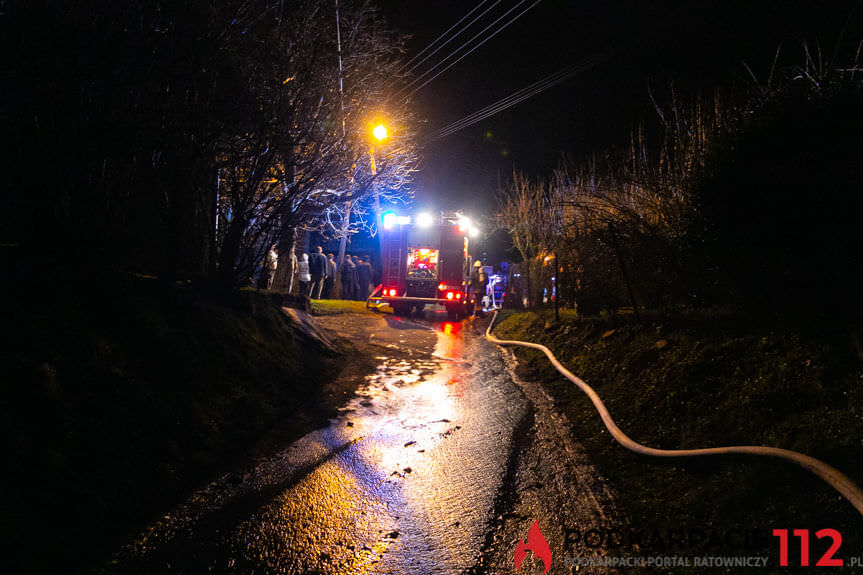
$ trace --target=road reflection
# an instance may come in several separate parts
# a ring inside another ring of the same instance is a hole
[[[411,353],[381,355],[376,373],[367,376],[364,386],[330,426],[306,436],[275,457],[263,462],[236,487],[226,483],[197,496],[198,520],[191,507],[169,516],[135,548],[148,552],[181,532],[185,541],[161,553],[157,566],[173,565],[166,571],[205,570],[239,573],[315,573],[339,575],[374,573],[460,573],[474,565],[488,528],[495,497],[503,475],[512,430],[522,411],[519,393],[502,376],[501,361],[494,348],[455,322],[436,322],[405,329],[402,333],[435,331],[435,349],[416,345]],[[181,553],[193,558],[178,562]]]
[[[446,358],[453,359],[461,359],[464,351],[464,342],[461,322],[452,322],[448,321],[440,324],[435,324],[436,331],[438,331],[438,338],[435,350],[435,355]]]
[[[461,422],[467,419],[456,383],[463,381],[462,366],[453,360],[463,359],[465,343],[460,323],[444,322],[433,325],[438,337],[432,356],[405,358],[381,357],[378,372],[368,378],[367,385],[345,411],[344,421],[337,421],[332,428],[334,445],[363,436],[353,447],[315,471],[295,488],[282,494],[275,506],[253,520],[241,539],[256,542],[244,552],[245,558],[276,572],[286,568],[313,569],[328,573],[363,573],[377,562],[376,572],[432,572],[442,549],[469,544],[456,528],[462,524],[468,490],[454,478],[453,462],[471,464],[464,453],[451,451],[454,436],[462,429]],[[284,542],[276,551],[276,541]]]

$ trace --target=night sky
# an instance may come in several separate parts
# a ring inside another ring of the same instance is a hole
[[[425,144],[423,170],[417,179],[417,206],[462,209],[476,213],[493,210],[493,190],[517,168],[532,174],[548,174],[566,153],[576,158],[627,142],[630,129],[640,121],[656,122],[648,94],[648,84],[661,103],[672,80],[683,89],[706,88],[750,81],[743,61],[761,78],[766,77],[777,48],[782,43],[785,60],[800,63],[799,39],[817,40],[829,54],[844,26],[848,37],[860,39],[862,11],[860,1],[806,2],[783,0],[726,0],[711,2],[672,0],[542,0],[514,23],[414,95],[413,103],[423,121],[423,134],[429,134],[571,64],[608,52],[610,56],[561,84],[455,134]],[[427,1],[381,0],[384,15],[395,29],[410,35],[407,58],[411,58],[478,4],[477,0],[441,0]],[[479,21],[414,71],[421,73],[519,2],[503,0]],[[533,0],[518,6],[513,15],[533,4]],[[494,4],[489,0],[470,17]]]

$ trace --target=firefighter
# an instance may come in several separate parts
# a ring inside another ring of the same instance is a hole
[[[474,299],[474,316],[481,315],[483,298],[486,293],[486,287],[488,282],[488,278],[480,260],[476,260],[473,265],[473,270],[471,271],[469,284],[471,289],[471,293]]]

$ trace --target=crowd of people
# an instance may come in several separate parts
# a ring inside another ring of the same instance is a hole
[[[340,270],[333,253],[324,254],[322,246],[317,246],[312,253],[302,253],[298,259],[296,254],[291,254],[293,272],[288,282],[288,293],[306,294],[312,299],[334,299],[336,295],[336,276],[340,273],[340,299],[357,300],[365,300],[372,292],[373,269],[369,256],[353,256],[346,254]],[[258,287],[271,290],[280,258],[274,245],[266,255],[262,265]]]
[[[288,280],[288,293],[306,295],[311,299],[340,299],[364,301],[371,294],[373,287],[373,268],[369,256],[361,256],[346,254],[341,267],[337,263],[333,253],[324,254],[322,246],[316,246],[312,253],[302,253],[299,258],[292,252],[291,259],[293,273]],[[468,286],[475,299],[474,315],[481,315],[483,308],[486,304],[489,278],[481,262],[477,259],[473,264],[468,282]],[[264,256],[258,283],[260,289],[272,289],[274,279],[279,260],[275,245]],[[336,282],[337,274],[340,281]]]

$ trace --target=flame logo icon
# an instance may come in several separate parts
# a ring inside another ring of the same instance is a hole
[[[532,552],[534,556],[542,560],[545,568],[543,573],[547,573],[551,567],[552,561],[551,550],[540,529],[538,522],[536,520],[530,528],[528,533],[527,542],[519,540],[515,548],[514,559],[516,570],[520,572],[520,567],[528,552]]]

